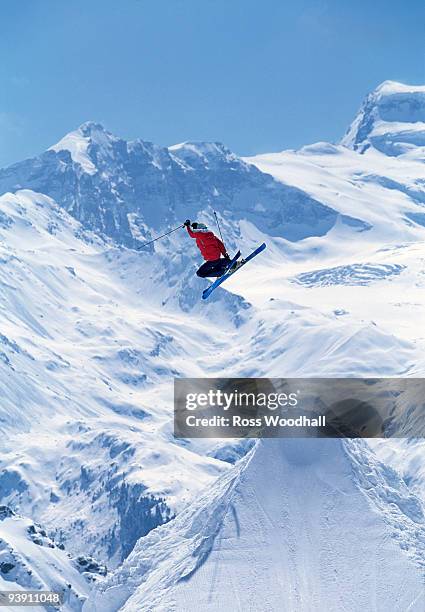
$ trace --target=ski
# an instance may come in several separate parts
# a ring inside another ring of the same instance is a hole
[[[240,254],[239,251],[230,263],[225,273],[204,290],[202,295],[202,299],[207,299],[215,289],[247,263],[266,248],[266,244],[263,243],[242,261],[240,266],[232,271],[231,266],[236,262]]]

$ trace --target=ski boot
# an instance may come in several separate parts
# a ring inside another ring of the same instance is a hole
[[[229,271],[231,273],[233,273],[245,263],[245,261],[242,257],[242,259],[236,261],[231,267]]]

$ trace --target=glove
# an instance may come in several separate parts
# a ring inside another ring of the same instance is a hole
[[[224,258],[226,261],[230,261],[231,258],[230,257],[227,252],[224,254]]]
[[[187,227],[191,225],[191,223],[189,219],[187,219],[184,223],[183,225]]]

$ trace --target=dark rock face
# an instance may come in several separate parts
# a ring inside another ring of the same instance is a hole
[[[13,511],[9,506],[4,505],[0,505],[0,520],[3,520],[12,516],[14,516],[15,513]]]
[[[163,498],[157,498],[145,492],[146,487],[142,484],[129,485],[124,482],[119,488],[111,491],[111,503],[116,509],[119,517],[116,531],[110,541],[111,550],[110,551],[111,555],[118,548],[120,552],[121,559],[125,559],[129,555],[138,539],[148,534],[150,531],[158,526],[167,522],[174,517],[170,509]]]

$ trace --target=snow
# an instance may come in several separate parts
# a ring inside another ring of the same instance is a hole
[[[208,169],[221,166],[225,163],[241,162],[236,155],[219,142],[185,142],[167,147],[173,158],[185,164],[188,169],[199,167],[200,163]],[[216,194],[217,189],[213,187],[213,194]]]
[[[261,442],[233,473],[222,477],[212,489],[170,524],[157,529],[137,544],[133,552],[114,575],[101,585],[84,607],[85,612],[185,610],[279,610],[284,602],[285,608],[302,612],[308,610],[349,611],[403,609],[422,611],[425,604],[423,585],[423,556],[425,541],[423,510],[418,499],[410,495],[404,483],[378,463],[364,443],[348,443],[337,440],[269,440]]]
[[[101,124],[94,122],[88,121],[81,125],[78,129],[67,134],[57,143],[47,150],[56,152],[67,151],[70,153],[72,160],[80,166],[85,174],[94,175],[100,171],[98,164],[101,159],[107,163],[111,163],[114,156],[114,146],[119,145],[120,140],[110,133]],[[129,150],[135,143],[128,143]]]
[[[425,121],[425,86],[411,86],[391,81],[386,81],[368,95],[357,115],[341,142],[345,146],[364,153],[371,147],[389,156],[397,156],[406,154],[418,147],[420,149],[425,143],[424,127]]]
[[[4,517],[4,513],[0,520],[0,584],[3,590],[40,590],[57,592],[64,594],[64,603],[61,609],[67,612],[81,610],[83,603],[90,591],[90,585],[84,577],[76,568],[65,551],[55,546],[54,542],[48,538],[43,530],[35,526],[30,520],[14,515]],[[3,512],[5,507],[0,507]]]
[[[2,465],[4,472],[3,499],[53,529],[64,533],[80,524],[73,536],[71,548],[75,554],[85,549],[110,562],[106,537],[112,521],[124,521],[120,500],[125,482],[143,483],[149,495],[167,496],[167,503],[174,511],[227,465],[212,458],[202,458],[185,448],[173,444],[169,410],[172,394],[169,382],[174,373],[185,375],[197,372],[190,363],[198,351],[195,343],[188,349],[186,337],[196,324],[193,317],[162,308],[158,314],[160,296],[143,295],[143,286],[153,286],[156,273],[141,270],[147,255],[123,253],[82,230],[81,226],[47,197],[26,191],[0,198],[0,207],[7,222],[0,230],[3,245],[0,271],[2,286],[1,310],[2,428],[9,442],[3,442]],[[116,482],[115,490],[103,482],[113,478]],[[135,524],[133,539],[144,526]],[[170,465],[177,470],[181,469],[177,481]],[[122,553],[118,542],[115,563]],[[226,330],[216,340],[224,342]],[[10,474],[10,487],[6,486],[6,474]],[[92,522],[93,511],[98,519]]]
[[[80,165],[86,173],[91,174],[96,173],[96,168],[94,164],[90,159],[88,152],[88,148],[90,141],[88,137],[83,135],[81,129],[69,133],[57,143],[49,148],[56,152],[64,150],[69,151],[74,162]]]
[[[416,356],[411,360],[410,374],[423,372],[425,314],[423,273],[424,263],[422,244],[424,228],[417,223],[409,223],[409,215],[423,211],[421,199],[424,195],[422,182],[425,178],[424,165],[401,158],[389,158],[373,152],[365,156],[341,147],[337,148],[338,154],[318,151],[315,146],[313,154],[305,148],[299,152],[286,152],[256,156],[246,160],[283,182],[302,186],[313,197],[344,214],[358,217],[371,226],[370,230],[354,234],[342,226],[337,226],[326,236],[326,245],[320,240],[309,238],[283,256],[282,267],[272,266],[261,273],[259,281],[253,286],[235,275],[228,288],[235,291],[243,291],[246,298],[258,306],[266,301],[265,296],[298,304],[306,308],[318,308],[329,315],[339,308],[346,313],[345,321],[368,322],[410,344]],[[399,371],[405,375],[410,371],[408,367]],[[386,352],[385,367],[389,356]],[[410,360],[405,360],[406,367]]]
[[[0,209],[0,367],[2,447],[0,481],[1,503],[7,503],[26,520],[38,521],[75,556],[87,552],[109,566],[109,576],[92,596],[86,610],[153,609],[217,609],[208,597],[224,597],[219,609],[249,609],[248,593],[259,610],[265,601],[271,610],[282,595],[300,609],[366,609],[370,601],[378,609],[423,609],[420,591],[425,473],[422,441],[384,440],[369,443],[384,464],[379,463],[366,445],[331,441],[286,443],[266,441],[235,467],[222,458],[237,459],[249,446],[217,440],[174,441],[172,430],[172,377],[223,376],[384,376],[423,377],[425,369],[425,256],[425,177],[421,88],[386,83],[369,97],[344,144],[314,143],[301,149],[240,159],[220,143],[184,143],[166,149],[143,141],[125,142],[93,123],[84,124],[43,155],[0,172]],[[265,241],[268,249],[230,279],[205,303],[199,298],[207,283],[194,275],[200,259],[183,229],[139,252],[132,248],[178,225],[187,217],[214,225],[213,202],[230,252],[240,246],[244,256]],[[40,568],[41,580],[54,579],[58,561],[54,555],[41,562],[38,549],[29,548],[28,567]],[[422,418],[421,403],[407,397],[410,434]],[[190,578],[178,583],[199,561],[203,561]],[[232,506],[242,529],[237,536]],[[387,465],[402,473],[404,482]]]
[[[189,152],[199,156],[220,155],[223,151],[227,150],[222,143],[216,142],[203,142],[186,142],[169,146],[168,150],[174,153],[182,154],[186,152]]]
[[[404,93],[414,95],[417,93],[425,93],[425,85],[410,85],[390,80],[386,80],[378,86],[375,90],[376,93],[383,95],[387,95],[399,93]]]

